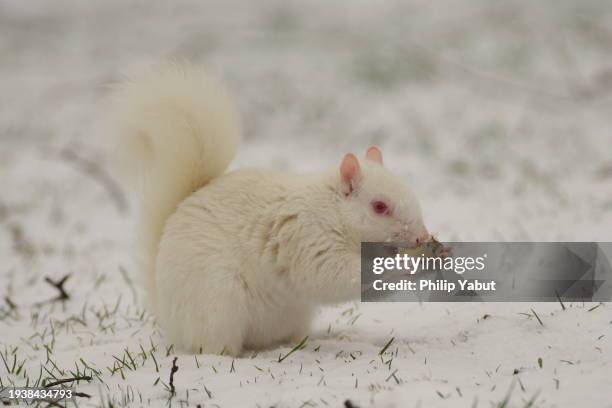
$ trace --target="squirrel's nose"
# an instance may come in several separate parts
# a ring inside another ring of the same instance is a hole
[[[431,236],[427,230],[425,229],[419,233],[416,239],[416,243],[419,244],[428,242],[431,240]]]
[[[415,230],[410,230],[407,225],[402,232],[397,233],[394,237],[396,240],[415,243],[419,244],[431,241],[431,236],[427,229],[423,226],[422,226]]]

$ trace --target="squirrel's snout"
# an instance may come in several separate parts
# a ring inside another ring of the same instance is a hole
[[[417,236],[416,241],[417,244],[425,243],[431,241],[432,237],[430,233],[425,229],[418,235],[420,236]]]
[[[431,235],[424,226],[423,226],[415,230],[408,228],[404,228],[399,232],[394,234],[393,240],[397,241],[418,244],[416,245],[431,241]]]

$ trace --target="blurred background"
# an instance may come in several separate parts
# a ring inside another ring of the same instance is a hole
[[[421,198],[427,224],[442,240],[612,240],[612,166],[610,116],[612,103],[612,5],[606,0],[538,2],[520,1],[333,1],[144,1],[62,2],[6,0],[0,1],[0,175],[3,189],[0,195],[1,255],[10,270],[25,259],[51,262],[56,254],[81,254],[104,245],[122,249],[132,216],[129,203],[111,173],[99,146],[104,137],[96,125],[108,87],[127,72],[170,59],[184,59],[203,64],[226,83],[241,110],[244,126],[244,143],[234,167],[258,164],[300,173],[336,165],[347,150],[362,154],[370,143],[382,146],[387,165],[414,187]]]

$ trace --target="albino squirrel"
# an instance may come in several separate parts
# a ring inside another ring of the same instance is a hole
[[[113,98],[112,119],[115,152],[130,186],[140,197],[140,242],[149,302],[170,341],[176,346],[192,352],[238,355],[245,349],[256,349],[303,338],[307,334],[316,306],[357,299],[360,293],[360,242],[365,241],[421,242],[429,240],[430,236],[423,223],[419,204],[414,193],[383,167],[381,151],[371,146],[362,161],[349,152],[334,168],[307,175],[293,175],[271,170],[247,169],[224,173],[236,153],[240,137],[238,115],[223,88],[198,68],[183,64],[165,66],[118,86]]]

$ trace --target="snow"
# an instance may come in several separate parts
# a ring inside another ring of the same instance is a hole
[[[6,0],[0,3],[0,143],[0,260],[0,352],[8,363],[0,363],[2,385],[33,383],[39,378],[98,372],[90,383],[81,381],[77,388],[93,397],[78,399],[81,406],[113,406],[342,407],[348,398],[357,407],[485,407],[501,405],[551,407],[612,407],[612,317],[609,304],[556,303],[420,304],[408,303],[350,304],[322,310],[304,347],[279,362],[294,346],[288,344],[237,359],[225,356],[188,355],[169,348],[152,316],[143,311],[130,245],[134,213],[124,204],[99,147],[101,136],[96,125],[106,87],[124,72],[169,58],[183,58],[202,63],[223,78],[236,98],[244,118],[245,142],[233,167],[266,165],[300,173],[335,164],[348,149],[361,154],[371,142],[382,146],[386,163],[418,191],[429,227],[442,240],[525,240],[612,241],[612,158],[610,151],[612,9],[607,1],[513,2],[462,1],[440,2],[295,1],[133,2],[57,2]],[[58,280],[68,274],[66,302],[47,302],[59,293],[44,278]],[[169,399],[169,370],[176,355],[179,368],[174,380],[177,395]],[[393,339],[383,355],[378,354]]]

